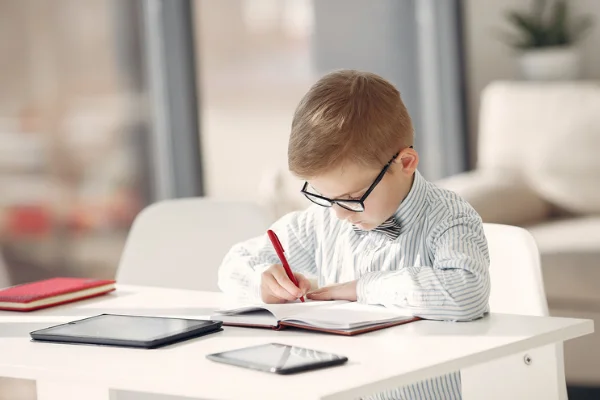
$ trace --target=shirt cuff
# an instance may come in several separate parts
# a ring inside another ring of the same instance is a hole
[[[376,283],[376,278],[379,273],[377,272],[371,272],[373,273],[368,273],[364,275],[358,280],[357,287],[357,302],[367,304],[375,304],[370,297],[371,290],[371,286]]]

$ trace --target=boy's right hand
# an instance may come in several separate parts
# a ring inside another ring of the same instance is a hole
[[[296,300],[305,295],[311,289],[311,283],[305,276],[299,273],[294,273],[299,286],[298,288],[288,277],[285,270],[281,264],[274,264],[262,273],[261,280],[261,298],[266,303],[283,303]]]

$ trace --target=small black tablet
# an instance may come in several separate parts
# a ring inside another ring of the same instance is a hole
[[[217,353],[207,355],[207,358],[214,361],[262,371],[280,374],[289,374],[328,367],[342,364],[348,361],[347,357],[326,352],[299,347],[276,343],[270,343],[261,345],[248,347]]]
[[[30,335],[34,341],[54,342],[76,344],[87,344],[142,348],[155,348],[208,334],[222,330],[220,321],[199,320],[178,318],[107,314],[102,314],[91,317],[31,332]]]

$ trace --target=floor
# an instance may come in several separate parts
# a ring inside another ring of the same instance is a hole
[[[600,387],[594,387],[572,386],[568,386],[568,394],[569,400],[600,400]]]

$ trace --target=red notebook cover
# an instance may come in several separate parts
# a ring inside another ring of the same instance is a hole
[[[83,278],[59,277],[15,286],[4,289],[0,289],[0,310],[19,311],[31,311],[54,306],[97,296],[102,295],[115,290],[115,281]]]

